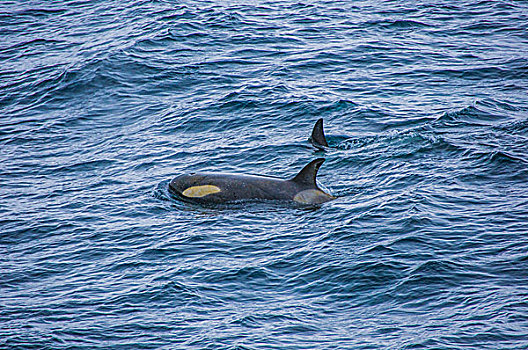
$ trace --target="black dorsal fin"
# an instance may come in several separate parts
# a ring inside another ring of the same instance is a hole
[[[310,140],[313,145],[318,148],[327,147],[328,147],[328,144],[324,134],[323,124],[323,120],[321,117],[315,124],[313,129],[312,132]]]
[[[316,178],[318,170],[325,160],[324,158],[319,158],[312,161],[303,168],[291,181],[301,184],[306,185],[310,185],[317,189]]]

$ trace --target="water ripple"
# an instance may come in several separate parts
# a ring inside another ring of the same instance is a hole
[[[528,176],[526,73],[526,6],[520,2],[466,1],[455,3],[272,1],[260,3],[189,1],[173,4],[164,1],[4,2],[0,5],[0,183],[0,267],[5,273],[0,278],[0,348],[226,348],[249,349],[353,348],[524,349],[526,335]],[[168,183],[176,174],[202,170],[264,174],[289,178],[316,156],[327,158],[317,180],[339,198],[322,206],[308,208],[281,202],[257,202],[204,206],[183,202],[168,191]],[[314,122],[323,117],[329,149],[315,150],[308,141]]]

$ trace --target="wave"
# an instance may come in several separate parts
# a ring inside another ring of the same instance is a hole
[[[422,28],[433,27],[433,25],[428,24],[424,22],[416,20],[405,20],[402,19],[398,20],[374,20],[364,23],[368,26],[372,26],[376,27],[378,26],[383,28],[394,29],[405,29],[409,28],[411,29]]]

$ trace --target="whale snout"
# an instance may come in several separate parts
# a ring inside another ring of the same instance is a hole
[[[173,191],[179,194],[183,194],[182,193],[185,189],[189,187],[187,184],[189,183],[192,175],[188,174],[182,174],[172,179],[169,184],[169,188]]]
[[[172,191],[177,193],[178,195],[182,195],[186,197],[194,197],[198,196],[194,193],[201,193],[205,190],[202,187],[208,183],[204,183],[205,176],[198,175],[194,173],[188,174],[183,174],[176,177],[169,182],[169,187]],[[196,188],[200,187],[201,191],[196,192]]]

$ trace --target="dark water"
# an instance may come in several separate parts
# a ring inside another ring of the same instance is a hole
[[[290,1],[54,1],[3,1],[0,5],[0,345],[1,349],[528,349],[528,3],[521,1]],[[318,180],[340,198],[315,209],[280,203],[246,203],[216,208],[205,208],[177,202],[167,191],[168,181],[178,173],[201,170],[253,173],[290,177],[313,158],[326,157]],[[322,116],[332,150],[317,152],[307,141],[313,123]]]

